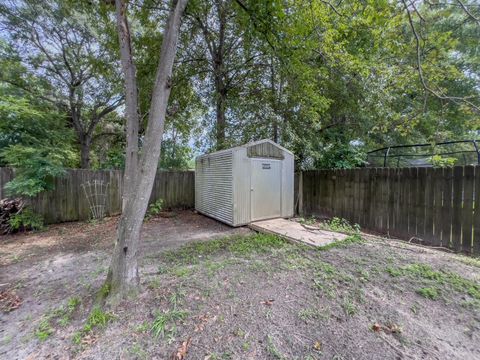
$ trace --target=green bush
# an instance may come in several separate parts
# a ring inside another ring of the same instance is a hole
[[[9,223],[11,227],[13,232],[31,230],[41,230],[44,226],[44,222],[42,216],[33,212],[30,208],[25,208],[19,213],[14,215],[9,219]]]
[[[158,199],[157,201],[149,205],[146,216],[145,215],[146,220],[147,220],[158,215],[164,208],[164,200],[162,199]]]

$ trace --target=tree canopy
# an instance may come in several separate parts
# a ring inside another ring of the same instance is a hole
[[[172,78],[172,91],[167,110],[160,166],[166,168],[188,168],[195,154],[268,137],[295,152],[298,168],[343,167],[362,166],[367,151],[382,146],[474,138],[479,127],[480,11],[478,2],[457,0],[452,2],[407,0],[393,1],[374,0],[349,2],[256,0],[192,0],[185,11]],[[0,8],[2,32],[0,47],[0,100],[1,106],[0,143],[3,165],[22,166],[21,154],[34,147],[43,164],[59,158],[58,167],[122,168],[125,163],[125,103],[114,7],[110,1],[21,0],[3,2]],[[132,0],[125,2],[130,22],[138,92],[138,148],[142,152],[149,109],[169,2]]]

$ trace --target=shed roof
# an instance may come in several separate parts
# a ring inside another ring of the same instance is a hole
[[[289,150],[269,139],[261,139],[263,140],[253,141],[245,144],[230,148],[213,152],[200,155],[198,158],[214,154],[218,154],[240,148],[248,148],[256,146],[261,144],[268,143],[277,148],[292,155],[294,154]]]

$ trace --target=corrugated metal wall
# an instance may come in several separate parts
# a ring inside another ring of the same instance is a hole
[[[195,206],[196,210],[229,224],[233,224],[233,152],[231,151],[224,151],[197,158],[196,163],[195,188]]]
[[[234,176],[233,180],[234,184],[234,226],[250,223],[251,202],[250,191],[251,186],[250,179],[250,160],[247,156],[245,148],[234,149],[234,167],[233,172]]]

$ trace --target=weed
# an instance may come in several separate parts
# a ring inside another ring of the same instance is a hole
[[[274,359],[281,360],[285,359],[285,358],[282,353],[278,350],[273,341],[272,337],[269,334],[267,337],[267,351]]]
[[[343,302],[342,305],[343,308],[345,312],[348,316],[352,316],[356,314],[358,310],[354,303],[353,303],[349,297],[345,297]]]
[[[321,224],[321,228],[332,231],[344,233],[352,235],[357,234],[359,234],[360,230],[360,226],[357,224],[351,225],[347,220],[342,218],[334,217],[332,219]]]
[[[433,300],[434,300],[438,299],[439,295],[439,293],[437,289],[433,287],[423,287],[425,288],[421,288],[416,291],[418,294],[428,299]]]
[[[104,283],[100,289],[99,294],[101,297],[101,298],[105,299],[109,294],[111,289],[111,284],[107,283]]]
[[[321,312],[316,309],[312,308],[304,308],[306,309],[301,309],[298,313],[299,318],[304,321],[306,322],[309,320],[319,319],[321,316],[322,315]]]
[[[308,218],[303,218],[303,217],[299,219],[299,221],[301,224],[308,225],[314,225],[316,222],[316,220],[314,216],[312,216]]]
[[[148,355],[146,351],[144,350],[140,344],[136,343],[129,348],[129,353],[135,356],[134,357],[134,358],[139,359],[148,359]]]
[[[145,220],[148,220],[157,215],[163,210],[164,206],[164,200],[162,199],[158,199],[157,201],[149,205],[147,212],[145,216]]]
[[[182,267],[174,267],[172,270],[172,272],[175,276],[180,277],[187,277],[191,275],[192,273],[192,269],[188,267],[184,267],[180,266]]]
[[[364,241],[358,232],[354,234],[352,234],[343,240],[333,242],[321,247],[317,247],[318,251],[324,251],[329,250],[333,248],[341,248],[349,246],[353,244],[361,243]]]
[[[401,269],[390,267],[392,266],[388,266],[386,269],[387,272],[393,277],[397,277],[403,275],[403,273]]]
[[[150,326],[149,326],[148,322],[145,321],[135,327],[135,332],[143,333],[147,331],[148,330]]]
[[[73,337],[73,343],[80,344],[83,337],[87,334],[91,332],[96,328],[104,328],[108,323],[114,319],[114,315],[110,313],[106,312],[99,307],[95,306],[90,313],[88,317],[86,322],[81,330],[76,332]]]
[[[54,330],[50,323],[50,319],[48,318],[44,318],[40,323],[35,333],[36,337],[41,341],[45,341],[54,331]]]
[[[59,325],[63,327],[67,326],[70,323],[72,314],[77,308],[81,302],[79,298],[75,297],[71,297],[67,302],[66,306],[61,306],[53,310],[46,314],[40,323],[35,333],[38,339],[43,341],[47,339],[54,331],[54,326]]]
[[[266,309],[265,316],[267,320],[271,320],[273,316],[272,312],[269,308],[267,311]]]
[[[114,317],[113,315],[107,312],[103,311],[100,307],[96,306],[92,310],[90,314],[84,327],[84,331],[87,332],[91,331],[93,328],[98,327],[105,327]]]
[[[176,322],[183,320],[188,316],[188,312],[174,309],[166,312],[157,312],[156,316],[151,326],[151,330],[152,334],[156,337],[165,337],[165,330],[170,330],[170,333],[176,333]],[[170,325],[170,329],[166,329],[169,327]]]
[[[245,331],[243,329],[239,328],[235,330],[234,330],[233,334],[238,337],[244,338],[246,335]]]
[[[5,345],[9,344],[12,340],[13,339],[13,335],[9,335],[11,334],[7,335],[6,335],[1,339],[0,344]]]
[[[30,208],[25,208],[20,212],[14,215],[12,215],[8,221],[11,228],[13,232],[31,230],[42,230],[44,227],[44,221],[42,216],[33,212]]]
[[[413,304],[410,308],[410,310],[411,310],[413,314],[417,314],[419,309],[419,308],[417,304]]]
[[[368,271],[364,269],[361,269],[359,272],[360,276],[360,280],[364,282],[368,282],[370,278],[370,275]]]

